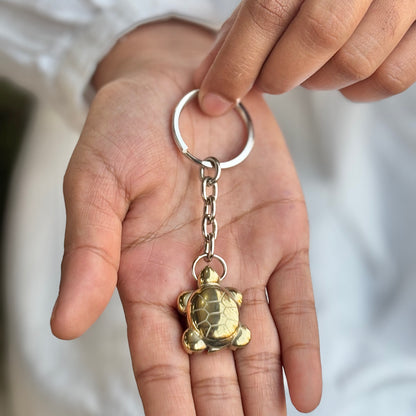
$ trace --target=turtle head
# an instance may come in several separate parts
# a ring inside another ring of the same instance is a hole
[[[220,278],[216,271],[214,271],[211,267],[207,266],[201,271],[201,272],[199,276],[198,281],[199,286],[210,284],[217,284],[220,282]]]

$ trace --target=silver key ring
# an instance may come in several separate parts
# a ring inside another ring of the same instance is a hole
[[[186,104],[198,95],[199,89],[195,89],[186,94],[179,102],[176,107],[173,115],[172,124],[172,130],[175,142],[181,152],[191,160],[204,167],[211,168],[212,166],[208,161],[202,160],[195,156],[190,152],[186,143],[181,134],[179,126],[179,119],[182,111]],[[246,159],[253,147],[254,143],[254,131],[250,115],[244,106],[239,102],[235,108],[246,126],[247,132],[247,137],[245,146],[239,155],[227,161],[220,163],[220,167],[224,169],[236,166]]]

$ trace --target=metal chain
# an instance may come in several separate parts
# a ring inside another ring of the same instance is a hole
[[[217,183],[221,174],[221,169],[220,162],[213,156],[203,160],[211,165],[211,169],[215,169],[215,175],[213,176],[206,174],[205,170],[209,168],[202,166],[200,170],[201,186],[201,195],[204,202],[202,225],[202,232],[204,239],[204,259],[208,262],[210,262],[214,256],[215,247],[215,243],[218,233],[218,226],[216,218],[216,205],[218,194],[218,185]]]

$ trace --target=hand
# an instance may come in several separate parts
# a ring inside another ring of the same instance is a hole
[[[86,123],[67,170],[64,186],[67,214],[67,225],[60,291],[51,321],[52,329],[56,336],[67,339],[81,336],[102,312],[117,285],[125,312],[133,369],[147,415],[243,415],[265,414],[284,415],[285,411],[282,364],[286,372],[292,401],[299,410],[310,411],[318,404],[321,392],[321,380],[318,333],[308,261],[308,228],[305,204],[292,162],[280,131],[260,94],[252,92],[245,102],[253,118],[257,141],[254,150],[243,164],[225,171],[219,181],[218,218],[220,228],[215,251],[226,259],[230,271],[224,283],[242,290],[244,299],[240,320],[252,330],[252,341],[245,349],[235,352],[224,350],[217,353],[187,356],[180,343],[183,330],[176,308],[176,298],[181,291],[195,288],[195,282],[190,272],[192,262],[202,249],[201,221],[202,205],[198,167],[179,153],[170,134],[170,121],[173,108],[184,93],[192,88],[192,74],[202,55],[211,44],[211,35],[199,28],[173,21],[143,27],[124,38],[99,66],[94,81],[100,89],[91,107]],[[218,119],[209,118],[190,105],[181,118],[181,129],[195,155],[214,155],[222,159],[234,154],[237,138],[244,135],[241,123],[234,114]],[[268,291],[270,303],[266,302],[265,287]]]
[[[202,82],[199,98],[201,107],[209,115],[219,115],[229,109],[237,99],[243,98],[254,86],[264,92],[278,95],[300,85],[312,89],[338,89],[348,98],[355,101],[374,101],[402,92],[416,81],[416,9],[414,1],[376,0],[292,0],[285,2],[278,0],[245,0],[237,8],[220,32],[216,43],[197,72],[198,83]]]

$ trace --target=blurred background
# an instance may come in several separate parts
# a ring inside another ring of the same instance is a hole
[[[0,415],[3,415],[5,388],[5,369],[6,359],[5,340],[6,336],[5,319],[4,278],[4,267],[3,248],[5,243],[4,239],[5,213],[9,185],[14,166],[29,120],[34,101],[32,97],[24,91],[4,80],[0,79],[0,236],[1,234],[0,243],[0,297],[0,373]]]

